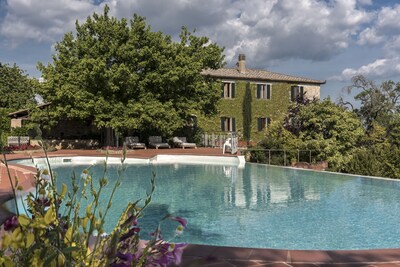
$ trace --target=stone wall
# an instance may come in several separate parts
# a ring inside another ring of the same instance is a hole
[[[13,118],[15,119],[11,119],[11,128],[18,128],[22,127],[22,119],[17,119]]]
[[[305,95],[308,99],[312,99],[315,98],[320,99],[320,85],[303,85],[304,89],[304,92],[306,92],[306,95]]]

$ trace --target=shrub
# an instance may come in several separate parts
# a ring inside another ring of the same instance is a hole
[[[38,146],[33,146],[29,144],[24,144],[22,145],[8,146],[4,146],[3,149],[4,152],[7,153],[14,151],[34,150],[37,150],[41,148]]]
[[[105,170],[102,178],[98,179],[99,185],[96,187],[89,168],[84,170],[80,176],[72,175],[72,189],[68,192],[66,184],[62,184],[61,190],[57,190],[57,177],[53,174],[48,159],[47,163],[48,169],[38,170],[35,179],[35,190],[27,195],[26,207],[24,207],[30,216],[23,214],[17,208],[16,215],[6,220],[4,227],[5,233],[2,238],[0,253],[0,263],[4,266],[145,266],[167,266],[173,264],[180,264],[183,249],[186,244],[176,244],[162,240],[161,235],[160,225],[155,229],[153,238],[146,242],[140,240],[140,227],[137,220],[143,216],[143,211],[150,203],[155,187],[155,176],[151,178],[151,189],[141,206],[139,201],[129,203],[120,217],[116,226],[109,234],[105,234],[103,227],[109,210],[112,206],[112,199],[120,183],[120,178],[124,168],[124,157],[119,172],[119,176],[114,185],[110,185],[106,177],[107,169],[107,161],[104,165]],[[162,221],[169,219],[177,222],[176,235],[180,235],[188,223],[183,218],[166,215]],[[111,195],[106,206],[102,208],[99,203],[100,196],[105,186],[112,186]],[[19,195],[22,189],[17,178],[9,177],[14,196]],[[82,197],[90,200],[90,204],[86,207],[81,207],[80,201]],[[84,216],[80,214],[81,209],[85,209]],[[8,169],[7,161],[2,161]],[[59,213],[63,208],[63,214]]]

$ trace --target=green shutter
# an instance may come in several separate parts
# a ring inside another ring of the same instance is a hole
[[[257,118],[258,126],[258,131],[262,131],[262,118]]]
[[[257,99],[260,99],[261,97],[261,84],[257,84]]]
[[[232,120],[232,132],[236,132],[236,119],[235,118],[231,118]]]
[[[224,84],[222,81],[221,86],[221,98],[224,98]]]
[[[235,83],[231,83],[231,98],[235,98]]]
[[[223,117],[221,117],[221,131],[225,131],[225,118]]]
[[[296,101],[298,89],[298,86],[292,86],[291,89],[291,101]]]
[[[266,120],[267,126],[270,125],[271,121],[271,119],[270,118],[266,118],[267,122]]]
[[[294,101],[295,97],[295,88],[293,85],[291,88],[291,101]]]
[[[303,100],[304,96],[304,87],[303,86],[299,86],[299,95],[301,100]]]
[[[267,86],[267,99],[271,99],[271,85],[267,84],[269,85],[265,85]]]

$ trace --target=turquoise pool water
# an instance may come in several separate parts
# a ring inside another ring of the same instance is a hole
[[[113,201],[114,207],[108,218],[107,228],[111,229],[121,211],[128,201],[134,201],[145,196],[145,192],[149,190],[152,171],[156,173],[156,190],[152,202],[140,224],[148,226],[142,230],[142,238],[147,238],[144,234],[153,231],[162,217],[169,213],[187,218],[189,222],[188,228],[178,240],[191,243],[230,246],[263,248],[300,249],[354,249],[395,248],[400,247],[400,182],[291,169],[255,164],[246,164],[244,169],[228,165],[205,165],[165,164],[159,165],[133,164],[128,166],[122,178],[122,183]],[[58,182],[70,183],[71,167],[63,167],[55,165],[54,169],[58,176]],[[116,174],[117,165],[110,165],[108,174],[110,182],[110,188]],[[164,236],[168,237],[168,233],[173,233],[175,225],[162,225]],[[94,177],[101,177],[102,166],[95,166],[92,170]],[[85,166],[75,165],[72,167],[78,175]]]

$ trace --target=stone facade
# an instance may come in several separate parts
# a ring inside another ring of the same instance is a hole
[[[315,99],[320,99],[320,85],[302,85],[304,86],[305,96],[310,99],[317,98]]]
[[[296,94],[305,93],[305,97],[312,99],[315,98],[320,99],[320,87],[325,81],[293,76],[261,70],[247,69],[244,55],[239,55],[238,69],[229,69],[203,70],[202,75],[216,79],[221,85],[221,99],[218,105],[219,115],[211,117],[206,117],[196,114],[199,127],[208,133],[225,134],[229,132],[237,132],[241,141],[245,135],[250,136],[250,142],[255,143],[261,141],[269,124],[285,115],[290,104]]]

